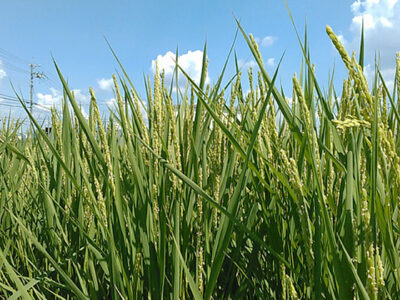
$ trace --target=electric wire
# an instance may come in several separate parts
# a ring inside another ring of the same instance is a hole
[[[2,48],[0,48],[0,56],[7,57],[13,60],[18,61],[19,61],[19,63],[25,64],[29,65],[29,62],[27,60],[23,59],[12,53]]]
[[[20,103],[20,101],[19,99],[14,97],[3,94],[0,93],[0,99],[3,99],[7,101],[11,101]],[[51,109],[42,104],[36,102],[32,102],[32,104],[41,108],[48,110],[50,110]],[[25,103],[26,104],[30,104],[30,101],[25,99],[21,99],[21,101]],[[3,102],[0,102],[0,106],[2,103]],[[21,107],[20,105],[19,107]]]

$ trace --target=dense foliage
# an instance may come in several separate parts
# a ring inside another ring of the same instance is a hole
[[[400,61],[398,56],[396,77],[393,92],[389,91],[378,69],[372,88],[368,87],[363,71],[363,42],[358,60],[348,55],[330,28],[326,30],[348,70],[348,78],[344,80],[341,98],[337,95],[332,83],[326,92],[322,91],[316,80],[306,45],[301,44],[304,58],[299,77],[293,76],[293,95],[290,100],[275,85],[276,73],[271,77],[266,73],[256,42],[239,27],[258,65],[259,72],[248,71],[250,91],[245,94],[240,70],[222,86],[224,71],[214,86],[206,86],[207,62],[205,48],[201,83],[189,79],[185,90],[179,90],[177,77],[171,87],[165,85],[163,73],[157,70],[152,86],[146,81],[147,101],[140,98],[122,67],[123,78],[114,78],[117,106],[106,121],[101,119],[93,89],[88,119],[84,116],[57,67],[65,91],[62,113],[52,112],[52,132],[48,135],[28,112],[32,125],[26,137],[19,138],[20,123],[8,120],[0,131],[0,298],[47,299],[112,299],[173,298],[237,299],[248,298],[273,299],[321,298],[332,299],[385,299],[400,293],[400,214],[400,117],[399,113]]]

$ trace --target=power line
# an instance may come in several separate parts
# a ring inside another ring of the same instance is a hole
[[[29,62],[27,60],[23,59],[12,53],[2,48],[0,48],[0,56],[7,57],[12,60],[17,61],[20,63],[27,65],[29,65]]]
[[[7,101],[11,101],[20,103],[20,100],[17,98],[11,96],[5,95],[0,93],[0,99],[3,99]],[[44,109],[49,110],[50,110],[49,108],[42,104],[36,102],[32,102],[32,105],[38,106]],[[29,103],[31,102],[25,99],[21,99],[21,101],[27,104],[31,104]],[[21,107],[20,105],[19,107]]]
[[[0,105],[12,107],[18,108],[22,109],[23,107],[20,105],[8,104],[10,103],[5,103],[2,101],[1,103],[0,101]],[[50,111],[50,108],[47,107],[38,103],[34,103],[33,105],[36,106],[37,109],[42,109],[47,110],[48,113]],[[14,101],[12,100],[4,100],[7,101]]]
[[[0,49],[0,57],[1,65],[3,65],[6,69],[8,71],[21,72],[19,73],[29,74],[28,70],[27,70],[15,65],[15,63],[20,64],[22,64],[26,66],[28,65],[27,61],[24,60],[1,48]]]
[[[59,84],[51,77],[54,77],[54,73],[46,71],[46,73],[34,71],[35,68],[39,67],[39,65],[35,65],[20,57],[0,47],[0,58],[2,63],[7,71],[18,72],[24,74],[30,74],[30,108],[32,111],[32,105],[34,105],[33,100],[34,79],[47,79],[43,83],[50,88],[53,88],[48,84],[47,80],[50,82],[55,85]],[[13,64],[10,60],[15,62],[19,64],[29,65],[30,71],[21,68]],[[45,74],[50,74],[50,77]]]
[[[1,60],[2,64],[0,65],[4,66],[7,71],[12,71],[27,74],[29,74],[29,71],[23,69],[9,62],[2,59]]]
[[[45,73],[48,76],[46,76],[48,80],[54,83],[58,83],[54,80],[55,77],[58,81],[59,76],[57,75],[53,72],[46,68],[45,68],[42,66],[41,68]]]
[[[41,125],[45,125],[46,121],[47,123],[51,123],[51,119],[35,118],[35,120],[40,124],[41,122]],[[20,124],[24,124],[29,123],[32,121],[29,119],[24,118],[26,119],[20,120],[23,118],[14,118],[14,120],[18,120],[19,125]],[[0,117],[0,122],[7,121],[11,120],[11,118],[7,117]]]
[[[4,103],[0,102],[0,105],[3,106],[12,107],[21,108],[21,106],[9,104]]]
[[[55,85],[56,86],[61,83],[58,83],[56,82],[49,77],[48,77],[46,81],[42,81],[38,83],[41,84],[42,84],[42,83],[47,86],[47,89],[48,87],[51,91],[51,89],[55,89]],[[50,82],[54,85],[50,85],[49,83]]]
[[[16,66],[12,63],[6,60],[4,60],[1,56],[1,52],[0,55],[0,60],[2,63],[2,64],[6,70],[6,71],[17,72],[23,74],[30,74],[30,72],[28,70],[20,68],[21,67]],[[49,81],[54,84],[58,84],[53,78],[46,75],[42,72],[41,73],[43,76],[42,80],[43,79],[45,79]],[[45,70],[47,74],[54,74],[49,72],[48,72]]]
[[[19,102],[12,99],[8,99],[2,98],[2,101],[1,99],[0,103],[4,103],[16,105],[17,105],[21,104],[16,102]],[[8,103],[8,102],[12,102],[13,103]]]
[[[0,93],[0,98],[8,99],[12,99],[14,101],[18,101],[19,103],[19,99],[21,99],[23,102],[28,103],[29,103],[29,101],[25,99],[22,98],[19,98],[12,96]]]
[[[33,105],[41,107],[42,109],[46,109],[46,110],[50,111],[50,108],[46,107],[46,106],[39,103],[33,103]]]

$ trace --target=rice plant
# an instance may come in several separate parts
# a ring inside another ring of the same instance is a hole
[[[117,106],[107,119],[101,118],[94,91],[90,89],[91,100],[88,119],[84,117],[59,68],[55,65],[64,89],[63,112],[52,111],[52,131],[48,135],[25,107],[32,125],[25,138],[19,138],[21,122],[12,120],[4,121],[0,130],[0,298],[22,299],[251,299],[395,299],[400,291],[400,214],[400,114],[400,59],[398,55],[394,90],[389,91],[377,66],[373,87],[369,86],[363,72],[363,38],[358,59],[348,54],[330,27],[325,30],[342,58],[348,72],[339,97],[331,80],[325,93],[317,82],[306,42],[299,42],[304,55],[299,74],[293,76],[293,94],[290,100],[275,83],[279,66],[272,76],[266,72],[257,43],[237,24],[257,63],[257,70],[250,69],[247,75],[250,92],[246,94],[242,86],[245,75],[236,65],[236,73],[225,81],[225,71],[229,56],[215,85],[206,85],[207,53],[205,46],[201,81],[195,82],[176,64],[175,79],[171,86],[166,86],[163,73],[157,69],[153,82],[146,80],[146,98],[141,98],[121,64],[121,77],[113,77]],[[186,75],[188,83],[183,91],[177,84],[179,71]]]

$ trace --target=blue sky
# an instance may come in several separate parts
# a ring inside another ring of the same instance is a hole
[[[197,77],[204,42],[207,41],[209,64],[209,83],[215,82],[227,55],[236,31],[234,16],[238,18],[247,33],[251,33],[259,40],[261,52],[269,72],[273,72],[282,53],[286,51],[278,77],[285,90],[290,93],[291,78],[295,72],[299,72],[301,57],[300,48],[283,1],[237,1],[200,0],[192,1],[109,1],[101,0],[71,1],[29,0],[10,1],[2,0],[0,6],[0,118],[10,113],[18,117],[23,115],[20,108],[6,105],[19,105],[15,101],[6,100],[2,95],[14,96],[10,83],[27,99],[29,98],[29,63],[41,64],[37,70],[45,73],[49,79],[35,80],[34,102],[41,105],[35,106],[34,113],[41,119],[49,115],[44,108],[60,103],[61,89],[52,61],[53,56],[83,107],[89,102],[88,89],[91,85],[95,90],[103,111],[107,110],[106,103],[112,103],[113,93],[110,78],[118,69],[116,62],[108,48],[103,36],[109,40],[139,92],[144,96],[143,75],[152,75],[154,62],[157,58],[161,68],[170,69],[172,61],[168,52],[174,52],[178,48],[182,64],[192,76]],[[300,34],[304,36],[304,25],[307,20],[312,62],[316,64],[316,71],[321,85],[326,87],[329,73],[335,64],[335,87],[340,90],[342,81],[345,75],[344,67],[325,33],[325,27],[328,23],[341,38],[348,50],[358,49],[360,30],[360,20],[364,17],[366,28],[367,66],[366,71],[371,77],[374,55],[379,48],[383,73],[391,81],[395,64],[395,52],[400,50],[400,3],[396,0],[334,1],[311,1],[287,0]],[[235,50],[244,70],[254,63],[243,38],[239,36],[235,45]],[[233,74],[233,60],[227,74]]]

